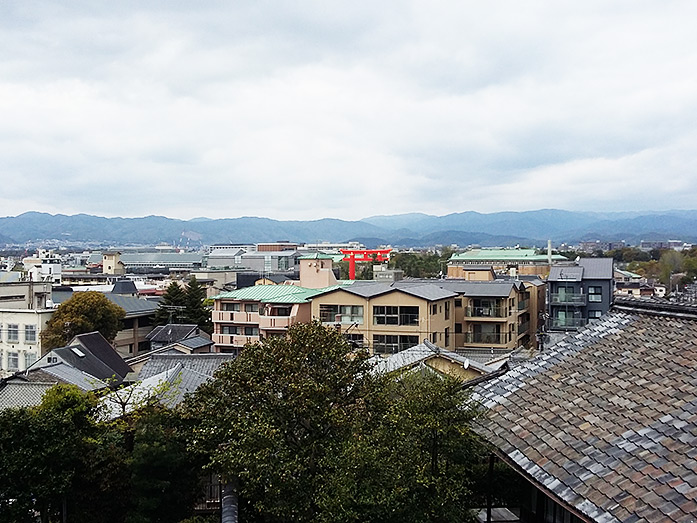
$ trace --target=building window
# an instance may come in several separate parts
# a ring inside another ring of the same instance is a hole
[[[363,306],[347,305],[340,306],[341,324],[363,324]]]
[[[221,327],[221,334],[235,335],[239,334],[240,328],[237,326],[226,326],[226,325]]]
[[[242,309],[240,309],[240,304],[238,303],[223,303],[222,306],[222,310],[225,311],[234,312],[238,312]]]
[[[591,319],[597,319],[601,317],[602,315],[602,311],[598,310],[589,310],[588,313],[588,318]]]
[[[419,306],[403,306],[399,308],[399,325],[419,325]]]
[[[456,299],[455,298],[454,303],[455,308],[461,308],[462,306],[462,299]]]
[[[433,304],[431,309],[431,313],[432,315],[436,315],[438,312],[438,308],[437,304]]]
[[[30,344],[36,343],[37,339],[36,336],[37,328],[36,330],[36,325],[25,325],[25,333],[24,335],[25,339],[25,343]]]
[[[399,307],[395,306],[373,306],[373,323],[376,325],[399,325]]]
[[[445,320],[449,320],[450,318],[450,302],[448,301],[446,301],[444,305],[445,307]]]
[[[455,332],[457,334],[461,334],[463,331],[463,327],[462,323],[455,323],[454,327],[455,329],[454,333]]]
[[[450,331],[448,327],[446,327],[444,333],[444,346],[447,347],[450,345]]]
[[[591,302],[601,302],[602,300],[602,287],[596,286],[592,286],[588,288],[588,301]]]
[[[245,327],[244,330],[244,334],[247,336],[258,336],[259,334],[259,329],[256,327]]]
[[[373,351],[377,354],[393,354],[407,349],[418,344],[418,336],[379,335],[373,335]]]
[[[30,352],[26,352],[25,355],[25,369],[27,369],[36,361],[37,357],[36,353]]]
[[[437,336],[437,332],[433,332],[431,336],[431,342],[433,343],[437,343],[438,340]]]
[[[7,331],[7,341],[11,343],[16,342],[14,343],[19,342],[19,326],[16,324],[8,324]]]
[[[259,310],[259,305],[256,303],[248,303],[244,305],[244,311],[250,313],[258,312]]]
[[[19,353],[17,352],[8,352],[8,370],[11,371],[18,371],[19,369]]]

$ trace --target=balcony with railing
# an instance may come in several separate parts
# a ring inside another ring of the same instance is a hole
[[[212,340],[215,345],[228,346],[242,347],[248,343],[254,343],[260,340],[259,336],[244,335],[222,334],[214,333],[212,336]]]
[[[518,336],[520,336],[529,333],[530,323],[529,321],[524,321],[519,324],[518,325]]]
[[[529,308],[529,304],[530,300],[528,299],[524,299],[519,301],[517,306],[519,311],[524,310]]]
[[[504,345],[508,343],[508,333],[498,333],[476,332],[467,332],[465,335],[465,343],[478,344],[485,344]]]
[[[552,304],[574,305],[579,306],[585,306],[587,303],[587,295],[582,293],[551,293],[550,296],[550,300]]]
[[[469,306],[465,310],[466,317],[482,318],[506,318],[509,314],[508,308],[500,306],[487,306],[483,307]]]
[[[259,323],[259,318],[260,316],[258,312],[223,311],[214,310],[212,313],[212,322],[241,323]]]
[[[587,318],[550,318],[550,328],[555,329],[573,329],[585,326],[587,322]]]
[[[261,315],[259,318],[259,328],[265,330],[274,330],[286,329],[297,322],[297,316],[271,316]]]

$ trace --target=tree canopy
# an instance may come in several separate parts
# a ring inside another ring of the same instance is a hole
[[[213,332],[210,310],[205,306],[206,294],[205,290],[193,275],[184,289],[176,282],[172,282],[167,288],[155,313],[155,325],[165,325],[169,323],[185,323],[197,325],[209,334]]]
[[[47,391],[39,407],[0,410],[0,523],[36,521],[35,513],[40,514],[42,522],[62,521],[65,512],[68,521],[80,523],[119,523],[176,522],[192,514],[194,504],[201,492],[201,454],[187,447],[189,429],[182,418],[175,412],[157,405],[144,405],[140,410],[113,422],[102,417],[99,398],[69,385],[58,385]]]
[[[384,376],[373,374],[365,351],[354,352],[338,331],[314,322],[290,327],[287,337],[272,337],[244,348],[240,356],[217,372],[215,379],[203,385],[187,403],[187,415],[196,420],[192,438],[210,454],[209,469],[239,483],[240,503],[244,521],[466,521],[471,478],[467,468],[478,459],[479,449],[468,429],[475,412],[465,407],[466,394],[457,380],[432,376]]]
[[[66,345],[76,335],[95,331],[99,331],[109,342],[113,342],[117,334],[122,327],[122,321],[126,314],[124,309],[110,301],[103,293],[92,291],[74,293],[72,297],[59,305],[41,334],[42,350],[48,350]]]

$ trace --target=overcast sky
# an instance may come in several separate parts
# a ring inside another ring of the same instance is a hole
[[[469,210],[484,212],[554,208],[577,210],[697,209],[697,1],[427,1],[421,2],[203,1],[4,1],[0,2],[0,217],[29,211],[133,217],[155,214],[176,218],[262,216],[280,219],[357,218],[417,211],[438,215]]]

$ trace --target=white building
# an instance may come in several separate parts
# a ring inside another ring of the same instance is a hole
[[[50,281],[41,282],[29,281],[24,280],[11,282],[0,283],[0,377],[9,375],[14,372],[24,370],[41,356],[41,344],[40,335],[54,311],[51,299],[51,291],[52,285]]]

